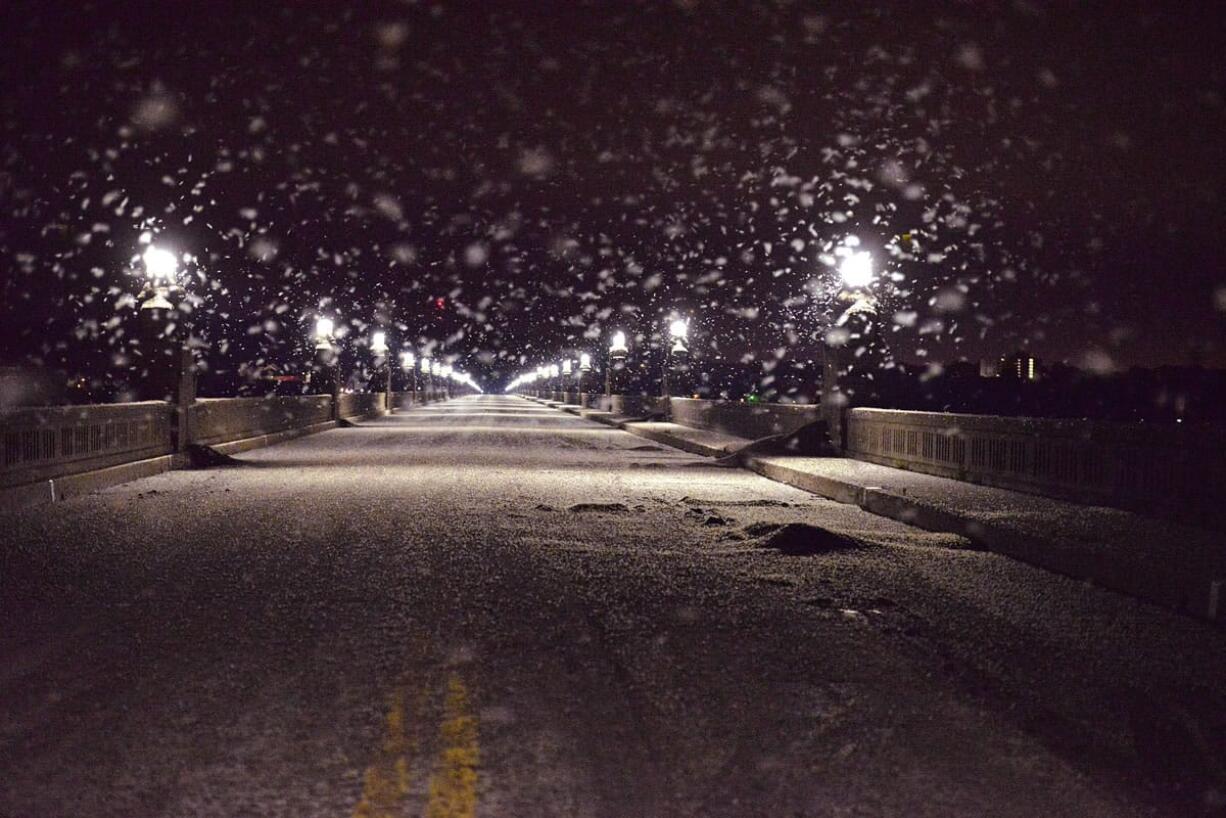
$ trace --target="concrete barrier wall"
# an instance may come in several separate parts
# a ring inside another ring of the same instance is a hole
[[[127,462],[170,454],[173,450],[172,430],[173,408],[168,404],[157,401],[127,404],[9,409],[0,412],[0,437],[3,447],[0,457],[0,486],[14,486],[112,466]]]
[[[673,398],[670,402],[672,422],[693,428],[706,429],[749,439],[755,439],[792,433],[821,419],[819,406],[811,404],[761,404],[695,399]]]
[[[395,409],[406,410],[411,408],[424,402],[421,394],[413,392],[394,392],[391,396],[391,406]]]
[[[665,399],[653,396],[639,395],[612,395],[609,400],[609,410],[615,414],[627,417],[639,417],[657,413],[663,413],[665,408]]]
[[[331,397],[327,395],[314,396],[278,396],[259,398],[198,399],[190,408],[189,430],[192,444],[211,445],[301,428],[328,422],[331,417]]]
[[[63,478],[71,478],[82,490],[102,487],[179,466],[184,462],[183,444],[221,446],[259,439],[262,446],[272,438],[323,427],[332,420],[332,397],[326,395],[249,398],[198,399],[187,410],[186,439],[176,442],[178,409],[174,404],[159,402],[9,409],[0,411],[0,496],[0,509],[69,496],[57,487]],[[338,417],[351,418],[377,414],[386,406],[384,393],[341,395]],[[56,484],[46,491],[48,480]],[[410,394],[400,398],[411,403]]]
[[[961,480],[1084,502],[1156,510],[1180,506],[1200,514],[1220,516],[1226,496],[1226,436],[1218,432],[1072,420],[1036,419],[854,408],[849,414],[848,453],[858,459]]]
[[[386,406],[385,393],[347,393],[340,396],[338,417],[343,418],[350,418],[373,414],[382,410]]]
[[[610,411],[611,401],[611,397],[603,393],[589,392],[587,393],[582,393],[580,398],[581,404],[584,408],[588,408],[600,411]]]

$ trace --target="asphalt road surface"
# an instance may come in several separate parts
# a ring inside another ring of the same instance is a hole
[[[242,455],[233,465],[161,475],[60,504],[0,517],[0,816],[512,816],[1104,816],[1214,814],[1223,810],[1226,639],[1210,626],[842,505],[515,398],[477,397],[419,409]]]

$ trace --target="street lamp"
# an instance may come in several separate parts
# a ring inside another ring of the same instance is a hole
[[[316,319],[314,330],[314,335],[316,342],[316,350],[333,350],[334,329],[335,325],[333,319],[326,317],[320,317]]]
[[[170,310],[174,306],[169,300],[169,293],[173,288],[178,269],[178,261],[174,254],[150,244],[141,257],[147,280],[147,290],[151,294],[140,306],[140,310]]]
[[[391,368],[389,357],[389,349],[387,341],[387,333],[381,330],[377,330],[372,333],[370,344],[370,348],[375,357],[374,364],[376,377],[383,381],[386,410],[391,413],[392,409]]]
[[[589,408],[589,385],[590,373],[592,368],[591,355],[586,352],[579,353],[578,367],[579,371],[578,378],[579,400],[582,407]]]
[[[419,372],[422,378],[423,398],[426,403],[434,399],[433,392],[433,383],[431,362],[428,354],[423,353],[420,357],[418,361]]]
[[[838,271],[841,287],[837,299],[850,304],[835,321],[823,349],[824,362],[821,395],[820,399],[832,444],[839,449],[843,449],[846,424],[845,411],[853,405],[872,405],[875,396],[880,394],[879,378],[884,366],[884,340],[876,330],[877,304],[872,290],[876,280],[875,262],[871,251],[859,249],[860,240],[851,235],[833,253],[839,258]]]
[[[145,367],[139,388],[143,398],[151,400],[174,400],[181,404],[194,401],[194,385],[190,382],[193,374],[190,354],[179,340],[183,333],[177,331],[179,322],[172,319],[171,313],[175,307],[170,298],[178,271],[178,258],[169,251],[150,244],[141,256],[146,282],[138,312],[141,338],[140,350]]]
[[[404,384],[410,396],[411,403],[416,403],[418,399],[417,394],[416,371],[415,367],[416,361],[416,357],[411,350],[403,350],[400,354],[401,367],[404,374]]]
[[[683,346],[688,336],[688,322],[683,319],[673,319],[669,325],[669,335],[673,340],[675,345],[679,344]]]
[[[626,333],[620,330],[613,333],[609,349],[609,361],[606,371],[606,394],[610,396],[623,394],[625,387],[628,350]]]
[[[313,369],[313,390],[315,394],[328,394],[333,396],[332,412],[334,421],[339,417],[338,403],[340,390],[339,363],[339,356],[335,341],[335,322],[333,318],[325,316],[318,316],[315,321],[313,330],[315,357]]]
[[[690,368],[688,342],[688,319],[675,318],[667,325],[671,343],[665,364],[663,383],[663,396],[669,399],[675,392],[682,396],[689,394],[689,372]]]
[[[436,389],[441,395],[442,399],[446,400],[449,396],[449,387],[446,381],[444,370],[444,365],[437,360],[433,360],[431,367],[432,376],[435,378]]]
[[[872,254],[867,251],[849,251],[839,266],[839,275],[844,285],[853,290],[863,289],[871,285],[874,279],[874,268]]]

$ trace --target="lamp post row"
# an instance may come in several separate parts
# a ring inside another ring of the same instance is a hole
[[[171,296],[178,291],[179,259],[169,251],[150,244],[141,255],[146,283],[139,297],[140,342],[137,350],[143,366],[138,392],[141,399],[189,404],[196,398],[195,369],[191,352],[183,340],[186,336],[181,327],[182,318]],[[418,371],[414,369],[416,358],[412,351],[403,351],[400,357],[402,367],[409,376],[408,384],[416,399],[433,400],[451,397],[454,383],[480,391],[471,376],[422,354],[419,364],[424,388],[419,389]],[[311,385],[317,394],[332,394],[334,407],[341,391],[336,323],[332,317],[319,316],[313,329],[315,351]],[[392,368],[386,330],[377,330],[372,333],[369,344],[387,401],[386,410],[392,411]]]
[[[593,368],[591,354],[587,352],[580,352],[577,361],[569,356],[559,364],[547,364],[514,378],[505,391],[514,392],[529,386],[534,393],[546,393],[558,399],[568,399],[572,386],[577,386],[578,399],[583,406],[589,405],[593,393],[590,389]],[[693,392],[688,334],[689,320],[677,318],[669,322],[668,331],[670,341],[661,385],[663,397],[687,396]],[[609,344],[607,364],[605,370],[604,393],[609,396],[627,394],[632,373],[629,363],[630,353],[626,333],[620,330],[613,333]]]
[[[419,357],[411,350],[402,350],[399,354],[400,366],[406,377],[406,384],[417,400],[424,402],[451,398],[456,385],[481,391],[471,376],[424,353]],[[316,357],[314,377],[318,382],[320,391],[327,389],[335,395],[339,394],[339,353],[335,336],[335,322],[329,317],[319,317],[315,323]],[[370,349],[374,356],[376,376],[383,381],[384,391],[388,396],[388,411],[392,410],[391,399],[393,392],[392,358],[386,331],[376,330],[371,334]]]
[[[823,368],[820,405],[832,441],[839,449],[845,445],[845,415],[852,403],[871,399],[879,389],[879,376],[885,365],[884,340],[880,332],[874,288],[877,277],[872,253],[860,249],[860,241],[849,236],[842,245],[834,250],[831,263],[837,265],[838,279],[837,300],[848,305],[830,327],[823,348]],[[670,398],[690,395],[693,390],[688,320],[674,317],[668,324],[669,347],[661,380],[662,413],[668,415],[671,410]],[[625,331],[615,331],[610,340],[604,392],[611,399],[626,394],[629,380],[629,351]],[[538,396],[556,386],[557,367],[540,367],[513,380],[506,391],[513,392],[528,389]],[[590,394],[580,386],[580,403],[590,405]],[[569,375],[571,365],[569,359],[563,363],[563,371]],[[535,386],[542,381],[545,390]]]

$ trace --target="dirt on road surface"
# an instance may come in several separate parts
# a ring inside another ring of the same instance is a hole
[[[163,474],[53,506],[0,516],[0,817],[135,816],[864,816],[1107,816],[1216,814],[1226,808],[1226,638],[1211,626],[928,533],[515,398],[481,396],[425,407],[241,455],[235,465]]]

